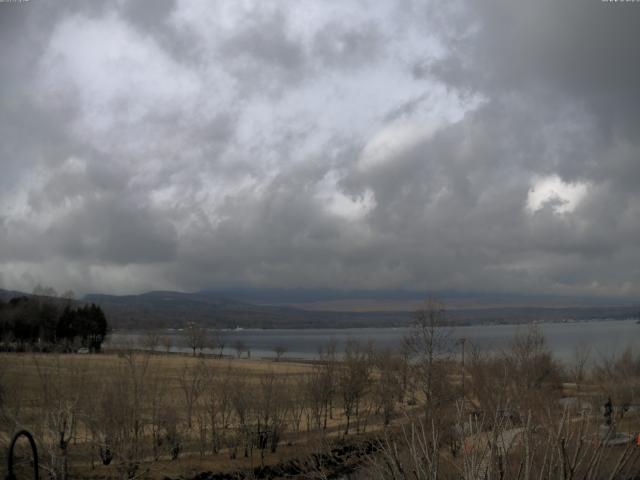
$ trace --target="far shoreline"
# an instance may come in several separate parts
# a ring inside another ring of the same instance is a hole
[[[209,331],[220,331],[226,333],[255,332],[266,331],[317,331],[346,330],[364,330],[411,329],[411,322],[410,320],[404,325],[361,325],[331,326],[310,326],[304,325],[297,327],[286,326],[286,327],[273,326],[261,327],[251,327],[219,328],[204,325],[203,328]],[[637,318],[617,318],[608,317],[604,318],[575,319],[567,320],[554,320],[508,321],[483,321],[475,323],[453,323],[446,328],[482,327],[503,326],[526,326],[531,324],[540,325],[574,324],[614,322],[633,322],[640,325],[640,320]],[[123,334],[138,334],[143,335],[151,332],[158,333],[165,333],[180,334],[184,332],[184,328],[174,327],[156,328],[158,327],[150,327],[148,328],[112,328],[110,333]]]

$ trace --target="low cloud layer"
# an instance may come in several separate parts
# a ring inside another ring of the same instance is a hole
[[[415,2],[394,2],[126,2],[0,3],[0,166],[0,287],[29,290],[39,283],[77,291],[133,292],[151,289],[191,290],[219,286],[441,289],[634,296],[640,293],[640,66],[636,60],[640,31],[640,3],[539,1],[526,4],[498,0]]]

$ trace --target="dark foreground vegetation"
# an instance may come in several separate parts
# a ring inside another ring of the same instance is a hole
[[[6,302],[0,301],[0,349],[7,351],[61,351],[66,352],[75,351],[79,348],[85,348],[93,352],[99,352],[108,330],[108,324],[102,309],[95,304],[85,305],[74,305],[70,300],[43,296],[32,295],[15,297]]]
[[[576,350],[573,360],[562,366],[552,357],[539,328],[524,329],[504,352],[477,352],[469,341],[453,346],[441,305],[430,301],[416,314],[413,331],[401,352],[384,351],[352,340],[341,353],[329,342],[313,363],[222,358],[215,356],[169,354],[131,348],[95,355],[27,353],[0,353],[0,442],[7,443],[10,433],[23,426],[35,433],[41,452],[41,464],[47,478],[196,478],[200,480],[230,478],[337,478],[344,477],[390,479],[640,479],[640,449],[634,441],[640,429],[638,398],[640,383],[640,357],[629,350],[610,358],[596,357],[586,347]],[[465,348],[465,359],[452,353]]]

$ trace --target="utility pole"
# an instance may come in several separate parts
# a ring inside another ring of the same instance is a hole
[[[463,406],[464,408],[464,403],[466,399],[465,394],[465,350],[466,340],[464,337],[462,340],[462,388]]]
[[[465,399],[465,350],[466,338],[461,338],[458,342],[460,343],[462,348],[461,349],[462,357],[461,355],[462,365],[462,395],[463,407],[464,409]]]

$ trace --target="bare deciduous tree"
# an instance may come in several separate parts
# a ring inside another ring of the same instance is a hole
[[[76,432],[80,410],[80,406],[84,397],[87,380],[87,368],[78,362],[65,368],[57,355],[45,365],[38,357],[34,355],[33,360],[37,370],[45,408],[43,418],[44,426],[42,437],[50,458],[49,470],[52,477],[61,480],[66,480],[68,476],[68,451]],[[71,367],[71,372],[65,371]]]
[[[185,364],[178,379],[183,395],[187,421],[187,427],[191,430],[194,410],[194,407],[204,390],[206,375],[206,368],[203,362],[199,361],[197,364]]]
[[[165,353],[169,354],[173,345],[173,339],[171,335],[164,335],[161,340],[163,346],[165,350]]]
[[[360,408],[367,389],[370,383],[371,367],[366,350],[355,340],[350,340],[346,343],[343,363],[339,369],[338,380],[343,406],[343,411],[346,418],[345,435],[349,434],[352,417],[356,419],[356,428],[359,432],[360,422]]]
[[[255,427],[254,432],[257,436],[258,446],[261,452],[261,464],[264,464],[264,452],[268,448],[275,453],[284,428],[287,411],[287,403],[285,400],[286,387],[282,378],[270,372],[261,377],[259,388],[259,393],[256,397],[255,408]]]
[[[433,406],[435,401],[443,391],[444,374],[441,363],[450,356],[451,348],[450,342],[451,332],[446,316],[445,307],[442,301],[429,297],[415,313],[411,333],[405,340],[406,346],[416,360],[416,367],[419,378],[419,383],[425,398],[425,404],[428,412]]]
[[[149,424],[151,431],[151,436],[152,450],[154,459],[159,460],[160,448],[163,442],[162,429],[162,425],[163,413],[167,406],[167,397],[162,374],[160,370],[157,368],[151,368],[147,376],[148,382],[149,404]]]
[[[198,350],[202,351],[207,341],[207,331],[202,327],[194,322],[189,322],[185,329],[186,340],[188,347],[192,349],[193,356],[196,356],[196,351]]]
[[[224,350],[226,343],[226,336],[224,330],[217,328],[212,331],[212,335],[211,339],[212,347],[218,351],[218,357],[223,359]]]
[[[303,388],[305,393],[307,421],[307,431],[311,431],[312,428],[321,428],[321,424],[323,415],[323,409],[324,405],[323,396],[324,389],[322,372],[318,369],[314,369],[314,371],[307,374],[303,377]]]
[[[0,423],[8,425],[9,423],[9,415],[6,409],[6,401],[7,389],[5,385],[5,374],[6,366],[4,362],[0,362]]]
[[[144,336],[142,340],[142,346],[144,349],[152,352],[156,350],[160,342],[160,338],[157,332],[153,331],[148,331]]]
[[[236,433],[230,453],[231,458],[235,458],[237,454],[237,449],[241,441],[244,447],[244,456],[248,457],[253,444],[251,441],[251,429],[250,418],[252,414],[253,406],[253,398],[250,392],[250,388],[245,378],[235,376],[230,383],[231,404],[235,414],[237,423],[236,429]]]
[[[523,411],[533,410],[535,414],[544,415],[543,410],[550,394],[560,383],[560,368],[553,358],[548,347],[541,328],[537,325],[528,325],[526,331],[517,333],[514,337],[511,347],[505,359],[505,365],[510,375],[510,386],[516,390],[512,396],[519,409]]]
[[[142,439],[144,432],[144,412],[147,396],[147,375],[149,366],[150,356],[147,352],[142,353],[130,350],[119,353],[124,365],[123,372],[115,378],[115,389],[116,395],[112,399],[111,412],[114,418],[118,420],[116,424],[114,443],[119,456],[119,468],[127,478],[132,478],[136,475],[143,456],[143,446]]]
[[[276,357],[275,360],[276,362],[280,361],[280,360],[287,351],[287,350],[286,346],[278,345],[273,347],[273,351]]]
[[[319,350],[320,364],[320,374],[321,397],[324,413],[323,429],[327,429],[327,423],[328,419],[333,419],[333,404],[336,394],[337,372],[337,344],[335,339],[330,339],[324,347]]]
[[[234,343],[233,347],[236,352],[236,354],[237,358],[241,358],[243,352],[248,351],[245,342],[239,339],[234,342]]]
[[[574,348],[572,360],[568,370],[570,376],[576,384],[576,388],[579,389],[581,384],[585,379],[587,367],[591,354],[591,349],[588,345],[581,343]]]
[[[233,377],[233,372],[228,369],[220,375],[213,369],[208,369],[205,381],[204,400],[205,408],[208,418],[211,449],[213,453],[218,453],[225,440],[225,434],[230,425],[232,412],[231,407],[231,380]]]
[[[382,415],[383,419],[383,423],[386,427],[390,422],[396,407],[396,403],[398,399],[398,390],[401,389],[402,383],[400,374],[401,370],[401,363],[397,357],[388,350],[375,353],[375,363],[378,374],[373,387],[374,399],[376,403],[376,408]]]

